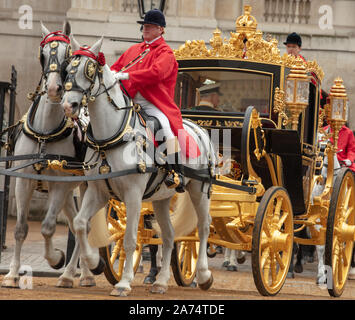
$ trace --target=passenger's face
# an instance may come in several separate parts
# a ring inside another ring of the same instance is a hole
[[[158,37],[162,34],[164,29],[161,27],[156,25],[150,24],[144,24],[143,27],[143,36],[144,40],[148,42],[153,40]]]
[[[211,101],[215,108],[216,107],[218,106],[220,102],[220,98],[218,93],[213,93],[211,97]]]
[[[298,56],[301,50],[301,48],[296,44],[287,44],[286,46],[287,54],[290,54],[295,56],[296,57]]]

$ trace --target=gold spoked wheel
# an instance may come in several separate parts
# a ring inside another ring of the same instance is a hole
[[[325,266],[331,266],[331,278],[327,275],[327,281],[328,291],[331,296],[338,297],[343,293],[351,262],[353,246],[355,238],[355,212],[354,208],[355,204],[355,185],[353,176],[351,171],[346,168],[342,168],[337,175],[333,189],[328,216],[326,235],[325,258]]]
[[[259,293],[265,296],[272,296],[277,294],[281,289],[286,279],[291,259],[293,244],[293,215],[291,203],[287,191],[281,187],[271,187],[265,193],[261,200],[256,214],[252,240],[252,269],[254,281]]]
[[[195,278],[198,255],[200,244],[198,241],[178,241],[174,243],[174,248],[172,252],[171,265],[176,283],[180,286],[189,287]]]
[[[112,199],[109,202],[107,217],[108,228],[112,236],[113,242],[106,247],[100,248],[100,254],[106,263],[106,267],[104,271],[107,280],[113,285],[117,283],[121,280],[126,257],[123,245],[123,243],[126,227],[126,212],[124,204]],[[138,233],[136,249],[134,253],[133,260],[134,272],[136,272],[140,262],[143,245],[139,239],[139,233]]]

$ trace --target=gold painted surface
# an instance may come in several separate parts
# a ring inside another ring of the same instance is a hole
[[[50,71],[54,71],[57,70],[57,64],[51,64],[50,67]]]
[[[58,42],[56,41],[52,41],[54,42],[51,42],[50,46],[51,48],[55,48],[58,47]]]
[[[297,93],[298,81],[306,81],[310,78],[307,75],[306,68],[304,62],[301,58],[296,58],[293,65],[290,73],[287,77],[288,81],[294,82],[293,93],[294,101],[286,102],[286,109],[291,113],[291,118],[292,130],[298,130],[299,117],[302,112],[304,120],[304,111],[308,108],[308,103],[302,102],[296,102],[298,94]],[[302,127],[301,134],[302,132],[301,141],[303,141],[303,135],[304,131],[303,127],[304,125],[304,121],[302,121]]]
[[[286,112],[286,103],[285,92],[278,87],[276,87],[274,97],[274,110],[272,110],[276,113],[278,113],[279,121],[281,121],[282,125],[285,126],[289,123],[289,119],[285,112]]]
[[[212,37],[209,42],[211,48],[208,48],[204,40],[188,40],[176,50],[173,51],[177,60],[190,59],[223,59],[244,60],[256,62],[277,64],[290,68],[294,63],[295,58],[291,55],[284,54],[282,57],[278,48],[278,42],[275,38],[268,41],[263,39],[263,33],[257,29],[257,20],[251,15],[252,7],[247,5],[244,8],[244,14],[236,19],[236,32],[230,32],[230,39],[222,38],[221,31],[216,27]],[[322,69],[316,61],[308,61],[303,63],[305,64],[307,72],[313,72],[321,82],[324,77],[324,73]],[[244,44],[243,40],[247,38],[247,42]]]
[[[72,82],[67,82],[65,85],[65,89],[66,91],[70,91],[71,90],[73,86]]]
[[[338,199],[335,212],[332,245],[332,276],[333,290],[336,296],[340,296],[346,283],[348,272],[350,268],[355,237],[355,188],[354,179],[351,172],[347,172],[338,191]]]
[[[264,207],[258,207],[263,209],[263,216],[259,238],[259,252],[258,267],[257,271],[262,282],[264,291],[266,290],[269,294],[274,295],[280,291],[286,279],[292,255],[293,239],[293,215],[291,202],[284,190],[280,189],[271,195]],[[258,215],[262,212],[258,210]]]

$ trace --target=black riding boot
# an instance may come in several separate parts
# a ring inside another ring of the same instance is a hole
[[[167,169],[169,173],[165,180],[165,184],[170,188],[175,188],[177,192],[181,193],[185,192],[184,187],[184,182],[182,170],[182,165],[178,162],[182,162],[180,160],[180,156],[179,152],[176,152],[176,153],[168,155],[167,158]]]

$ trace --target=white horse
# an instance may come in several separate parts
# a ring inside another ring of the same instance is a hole
[[[62,91],[61,66],[71,53],[69,38],[71,28],[69,23],[65,22],[63,28],[63,33],[52,33],[41,23],[44,40],[41,44],[40,57],[43,71],[44,81],[42,88],[42,93],[36,110],[34,104],[30,107],[33,111],[30,122],[32,131],[44,135],[48,134],[61,127],[66,118],[60,103]],[[55,232],[57,215],[62,209],[68,218],[69,226],[73,231],[73,220],[77,212],[73,200],[73,191],[80,183],[58,183],[48,182],[48,201],[49,207],[42,225],[41,232],[45,240],[45,250],[44,255],[50,266],[58,270],[65,264],[65,256],[64,252],[53,247],[52,237]],[[37,186],[37,182],[33,180],[16,178],[15,192],[17,211],[17,221],[14,235],[16,240],[14,253],[9,272],[4,278],[2,283],[2,287],[19,287],[19,276],[21,248],[28,232],[28,225],[27,221],[30,203],[33,192]],[[73,142],[73,129],[67,137],[42,144],[26,135],[22,129],[16,141],[14,155],[35,154],[44,150],[46,154],[61,155],[69,157],[75,157],[75,150]],[[70,262],[58,282],[56,286],[72,287],[79,255],[79,249],[77,244]],[[84,286],[91,286],[96,284],[91,272],[85,265],[81,264],[82,270],[80,284]],[[36,167],[44,174],[49,175],[68,175],[56,170]],[[32,165],[21,170],[21,172],[34,174],[38,173]],[[15,166],[25,164],[29,160],[15,161]],[[52,37],[57,37],[55,42]]]
[[[131,169],[137,173],[123,176],[112,179],[89,182],[80,211],[74,221],[74,228],[80,243],[81,259],[86,261],[91,270],[100,267],[100,257],[93,252],[88,242],[87,235],[89,221],[107,202],[113,194],[125,203],[127,220],[124,241],[124,247],[126,254],[126,262],[121,280],[115,286],[111,294],[117,296],[126,296],[131,290],[130,284],[134,277],[133,268],[133,254],[136,248],[137,230],[143,196],[152,173],[139,173],[135,171],[137,167],[137,150],[135,141],[127,141],[105,151],[102,155],[102,163],[101,168],[110,168],[113,173]],[[90,95],[88,107],[94,140],[109,141],[121,127],[125,127],[126,116],[132,112],[131,108],[122,109],[126,104],[121,91],[110,69],[106,64],[101,68],[95,60],[85,55],[77,55],[67,69],[68,75],[72,75],[69,82],[68,77],[65,84],[68,89],[63,96],[63,105],[67,116],[77,114],[85,94]],[[201,288],[206,290],[212,285],[213,279],[212,274],[208,267],[206,250],[211,218],[209,214],[210,200],[207,193],[208,186],[197,180],[185,178],[187,192],[180,194],[186,204],[190,199],[193,205],[185,213],[183,230],[187,233],[195,229],[189,216],[194,214],[194,207],[198,218],[198,231],[200,239],[200,246],[197,267],[197,282]],[[162,231],[163,249],[163,256],[162,267],[155,282],[152,286],[152,293],[165,293],[170,275],[170,263],[174,240],[174,230],[171,223],[169,213],[169,203],[176,191],[167,188],[163,182],[160,188],[150,198],[143,200],[152,202],[157,221]],[[207,132],[191,122],[184,122],[185,129],[193,136],[198,143],[202,154],[193,165],[191,160],[185,165],[197,169],[207,168],[208,158],[212,158],[212,166],[215,166],[216,158]],[[132,125],[131,133],[136,136],[145,134],[145,128],[136,120]],[[103,42],[102,37],[89,49],[97,58]],[[165,175],[160,169],[157,178],[148,191],[154,190],[164,179]],[[72,38],[73,50],[79,50],[80,45]],[[99,168],[87,172],[90,176],[99,174]],[[92,72],[95,68],[100,69],[89,81]],[[86,157],[90,157],[95,150],[88,150]]]
[[[316,284],[323,288],[324,288],[326,284],[327,276],[325,272],[324,257],[325,249],[325,245],[316,245],[316,250],[318,259]],[[316,183],[312,191],[311,200],[316,196],[320,196],[324,190],[327,177],[327,171],[328,159],[325,155],[323,162],[323,166],[321,171],[322,181],[321,183]],[[335,178],[338,172],[341,167],[336,154],[334,156],[334,176]],[[319,224],[314,227],[319,231],[321,227]],[[319,143],[326,145],[327,141],[323,141]],[[321,135],[319,139],[320,142]]]
[[[246,259],[245,256],[245,252],[241,250],[235,250],[227,248],[225,248],[224,256],[224,260],[222,264],[222,267],[227,269],[227,271],[238,271],[237,268],[237,261],[239,264],[243,264],[244,263]]]

